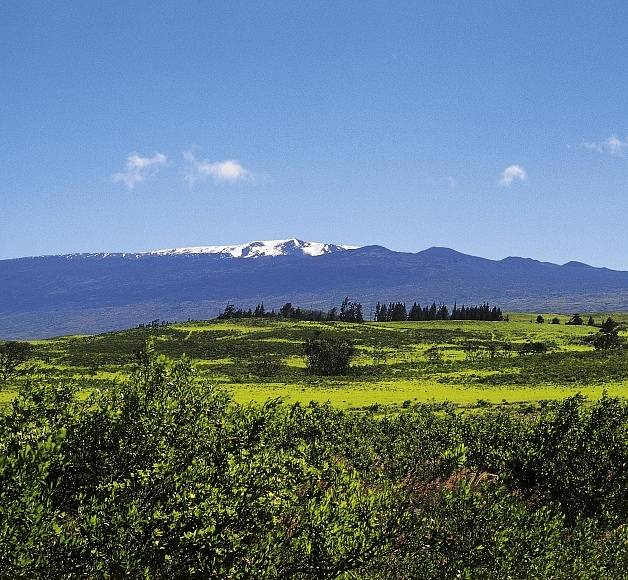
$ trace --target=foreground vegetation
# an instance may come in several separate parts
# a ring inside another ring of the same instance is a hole
[[[510,321],[456,321],[352,323],[256,319],[149,325],[119,333],[0,345],[0,522],[0,577],[291,578],[330,578],[624,579],[628,575],[628,402],[612,394],[626,395],[628,384],[628,356],[624,332],[613,322],[565,325],[540,321],[536,315],[510,315]]]
[[[384,578],[625,578],[628,570],[628,403],[606,396],[591,405],[578,396],[525,412],[506,408],[461,414],[450,405],[411,404],[401,412],[383,417],[340,410],[324,404],[292,405],[273,400],[260,405],[237,405],[226,392],[198,381],[188,358],[172,362],[147,351],[139,354],[130,379],[93,391],[87,400],[76,397],[74,389],[28,381],[0,419],[0,576],[5,577],[60,577]]]

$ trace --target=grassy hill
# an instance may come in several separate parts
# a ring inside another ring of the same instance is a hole
[[[57,379],[78,383],[84,391],[123,379],[132,367],[135,353],[152,340],[156,352],[171,358],[186,355],[192,359],[199,381],[204,380],[227,387],[238,402],[261,401],[277,396],[293,402],[328,401],[339,407],[402,406],[415,401],[447,401],[467,405],[515,403],[561,398],[578,393],[597,399],[605,389],[610,395],[628,396],[628,352],[597,353],[590,344],[598,328],[566,325],[567,317],[560,315],[561,325],[548,324],[553,315],[545,315],[546,324],[536,324],[534,314],[511,314],[509,322],[445,321],[441,322],[369,323],[362,324],[251,320],[192,322],[153,328],[139,328],[93,336],[71,336],[33,342],[35,349],[34,373],[52,382]],[[348,338],[355,346],[357,352],[348,375],[339,377],[321,377],[307,375],[303,341],[317,333]],[[517,352],[527,343],[544,343],[547,353],[522,355]],[[616,320],[627,320],[628,315],[614,314]]]

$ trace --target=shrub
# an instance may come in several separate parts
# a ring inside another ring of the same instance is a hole
[[[29,342],[11,341],[0,343],[0,387],[5,386],[9,380],[25,372],[24,364],[30,358],[32,351],[32,346]]]
[[[347,374],[351,360],[355,354],[355,350],[351,342],[345,339],[330,337],[325,338],[318,335],[307,340],[305,346],[305,352],[307,359],[307,367],[308,373],[313,375],[334,376]]]
[[[433,345],[427,349],[424,353],[427,361],[431,364],[438,364],[443,362],[443,357],[441,349],[437,345]]]
[[[226,393],[195,381],[193,368],[187,359],[172,363],[145,352],[141,354],[132,379],[94,393],[86,403],[76,400],[69,389],[26,385],[9,413],[0,417],[0,578],[132,577],[203,577],[207,578],[338,577],[349,570],[358,570],[382,553],[403,514],[394,507],[400,501],[393,485],[370,478],[367,469],[361,474],[340,459],[330,445],[343,417],[326,407],[302,413],[272,400],[260,406],[237,406]],[[321,429],[320,455],[312,436]]]
[[[296,578],[399,579],[480,578],[489,580],[535,578],[625,578],[628,567],[628,428],[628,402],[604,396],[595,403],[578,396],[558,402],[546,402],[529,414],[498,408],[462,413],[452,403],[407,405],[407,411],[381,416],[376,405],[361,413],[342,411],[323,404],[289,405],[274,399],[260,405],[237,405],[227,392],[198,381],[189,359],[173,362],[155,355],[150,346],[138,354],[131,379],[94,390],[88,400],[78,399],[73,388],[28,381],[0,418],[0,578]]]
[[[266,378],[279,376],[287,371],[287,366],[281,357],[270,355],[260,355],[251,359],[247,364],[247,368],[250,373],[260,377]]]
[[[466,360],[469,361],[474,362],[482,359],[486,357],[487,352],[480,344],[473,342],[466,342],[463,346],[463,352],[464,350]]]
[[[546,353],[549,349],[548,345],[543,342],[528,342],[520,347],[519,351],[518,351],[520,355],[537,354],[541,354]]]

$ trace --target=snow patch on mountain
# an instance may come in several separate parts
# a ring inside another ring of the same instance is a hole
[[[303,241],[292,237],[292,239],[258,241],[237,245],[188,247],[167,249],[152,251],[149,255],[174,255],[197,254],[218,254],[238,258],[252,258],[297,255],[318,256],[357,248],[355,246],[328,244],[317,242]]]

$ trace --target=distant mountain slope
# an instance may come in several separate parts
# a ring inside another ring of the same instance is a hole
[[[572,311],[628,309],[628,273],[593,267],[577,262],[560,265],[513,257],[498,261],[471,256],[446,248],[432,248],[416,253],[395,252],[379,246],[355,248],[291,239],[221,247],[209,246],[142,253],[108,254],[79,254],[0,260],[0,337],[40,337],[71,333],[90,333],[126,327],[154,319],[210,318],[229,301],[244,306],[253,306],[262,300],[269,309],[288,301],[304,306],[325,307],[338,303],[346,295],[364,303],[366,314],[378,300],[474,303],[486,299],[506,309]]]

